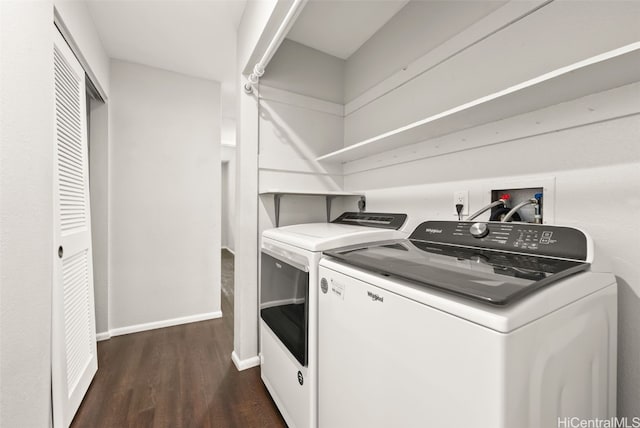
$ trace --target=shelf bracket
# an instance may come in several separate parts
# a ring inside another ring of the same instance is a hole
[[[273,195],[275,218],[275,227],[280,227],[280,216],[281,200],[282,196],[287,195],[314,196],[325,196],[326,206],[326,219],[327,223],[331,222],[331,217],[332,203],[335,198],[341,196],[356,196],[360,198],[357,204],[360,212],[364,212],[366,203],[365,196],[356,194],[349,193],[333,192],[335,194],[329,194],[317,192],[318,193],[289,192],[272,191],[259,193],[261,195],[265,195],[269,194]]]
[[[274,196],[274,201],[275,217],[275,221],[276,227],[279,227],[280,211],[280,206],[281,194],[276,193],[272,196]]]
[[[332,201],[335,197],[336,196],[327,195],[326,198],[326,216],[327,222],[328,224],[331,220],[331,211]]]

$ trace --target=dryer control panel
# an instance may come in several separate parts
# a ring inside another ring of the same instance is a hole
[[[408,239],[413,240],[476,248],[497,250],[584,261],[588,259],[588,238],[582,231],[569,227],[523,223],[444,221],[426,221],[419,225]]]
[[[380,213],[358,212],[345,212],[333,221],[332,223],[346,224],[389,229],[399,230],[405,222],[407,217],[407,214],[391,213]]]

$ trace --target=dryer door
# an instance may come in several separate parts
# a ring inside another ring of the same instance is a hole
[[[309,312],[308,302],[309,294],[309,271],[305,266],[299,266],[294,262],[285,260],[263,251],[261,259],[261,280],[260,313],[261,317],[279,339],[291,353],[303,366],[307,366],[308,358],[308,334]]]

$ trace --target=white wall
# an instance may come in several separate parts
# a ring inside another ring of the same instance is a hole
[[[470,212],[487,203],[489,190],[499,185],[548,181],[555,182],[554,217],[556,223],[584,227],[593,237],[596,244],[596,269],[611,269],[618,278],[619,290],[618,407],[619,415],[640,416],[640,337],[636,328],[640,323],[640,270],[634,260],[640,257],[638,216],[640,212],[640,115],[640,86],[636,84],[491,124],[345,164],[345,188],[366,190],[369,210],[406,210],[411,216],[410,229],[424,219],[453,219],[452,198],[454,190],[470,190]],[[358,110],[345,118],[345,141],[347,145],[361,139],[429,115],[562,66],[640,39],[640,2],[578,2],[556,1],[534,12]]]
[[[488,14],[507,1],[462,1],[411,1],[395,15],[351,56],[346,63],[345,76],[345,102],[351,101],[379,82],[397,72],[410,63],[438,46]]]
[[[0,7],[0,271],[0,427],[47,427],[50,423],[50,357],[52,261],[54,256],[52,239],[53,175],[53,64],[52,60],[53,26],[52,2],[1,1]]]
[[[149,323],[173,323],[181,320],[219,316],[220,304],[220,176],[220,89],[219,83],[121,61],[111,61],[111,146],[109,163],[110,189],[110,328],[114,334],[144,327]]]
[[[274,189],[294,191],[330,191],[341,190],[343,186],[342,168],[332,165],[325,165],[314,160],[322,154],[342,148],[343,122],[343,105],[329,100],[342,100],[344,61],[292,41],[285,40],[271,61],[260,83],[259,156],[259,190],[264,192]],[[326,221],[326,202],[324,197],[312,196],[282,196],[280,204],[280,226],[302,223]],[[259,211],[259,236],[266,229],[276,227],[274,200],[272,195],[260,196]],[[336,201],[335,213],[340,204]]]
[[[221,246],[235,252],[235,238],[236,234],[235,225],[235,219],[236,165],[235,146],[227,146],[223,145],[221,153],[222,159],[222,233]]]
[[[223,144],[231,145],[235,146],[236,142],[236,123],[235,119],[230,118],[226,118],[223,116],[221,120],[221,140]]]
[[[260,96],[260,118],[259,122],[260,136],[259,161],[260,175],[260,191],[276,188],[283,188],[320,191],[327,190],[339,190],[342,186],[342,176],[340,168],[315,161],[316,157],[326,152],[336,150],[342,147],[343,122],[341,105],[325,102],[309,97],[298,96],[287,91],[275,90],[261,85]]]
[[[256,96],[245,94],[241,88],[247,77],[242,73],[249,72],[262,53],[257,49],[258,45],[266,46],[283,16],[278,3],[274,0],[247,2],[241,22],[238,29],[237,46],[237,95],[238,99],[236,165],[236,218],[237,232],[235,254],[236,266],[243,266],[243,269],[235,269],[234,278],[234,350],[232,356],[234,362],[239,369],[255,366],[259,363],[257,356],[258,351],[257,288],[258,244],[257,231],[258,175],[258,106]]]
[[[331,165],[323,165],[315,161],[320,154],[339,149],[342,143],[343,122],[341,105],[321,101],[315,98],[299,96],[287,91],[277,90],[261,85],[261,89],[259,133],[260,137],[259,162],[259,188],[261,192],[277,189],[284,191],[328,191],[341,190],[343,186],[341,169]],[[324,197],[283,196],[281,200],[280,226],[299,223],[326,221]],[[266,229],[276,226],[273,196],[267,195],[260,197],[259,212],[259,234]],[[286,81],[282,81],[280,85],[285,86]]]
[[[247,2],[241,21],[238,27],[237,47],[236,56],[238,68],[239,78],[248,76],[253,70],[254,65],[261,59],[267,47],[271,41],[292,4],[291,0],[280,1],[276,0],[265,0],[256,2]]]
[[[222,248],[227,247],[228,237],[227,238],[228,230],[229,219],[228,208],[228,189],[229,185],[228,172],[228,161],[226,162],[223,161],[221,165],[221,244]]]
[[[344,99],[344,90],[343,85],[345,70],[345,61],[341,59],[313,49],[285,38],[270,62],[264,75],[260,80],[261,85],[267,86],[335,103],[342,103]]]
[[[109,140],[109,109],[108,104],[92,99],[88,108],[89,112],[89,170],[92,240],[96,332],[99,338],[108,338],[109,324],[109,298],[108,233],[109,206],[108,201],[108,162]]]

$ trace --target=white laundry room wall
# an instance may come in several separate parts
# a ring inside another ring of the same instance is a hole
[[[343,164],[345,189],[366,191],[370,211],[407,211],[412,219],[406,230],[427,219],[455,219],[452,200],[454,191],[469,190],[471,212],[489,202],[490,189],[546,185],[553,195],[551,218],[555,223],[582,227],[593,236],[596,246],[596,270],[612,270],[619,283],[618,411],[621,416],[640,416],[640,338],[637,327],[640,323],[640,270],[636,261],[640,258],[638,215],[640,210],[640,82],[538,110]],[[426,52],[416,60],[394,56],[395,49],[412,42],[413,26],[422,25],[418,19],[399,13],[386,25],[407,31],[394,31],[395,38],[371,38],[360,50],[347,64],[347,72],[357,68],[359,79],[346,78],[345,141],[346,146],[561,67],[640,40],[640,2],[556,1],[551,3],[535,2],[512,2],[492,12]],[[383,72],[366,65],[380,62],[383,58],[390,63]],[[521,17],[504,26],[499,23],[520,13]],[[516,9],[532,9],[524,15]]]
[[[272,189],[322,192],[343,190],[342,168],[338,165],[324,164],[315,160],[322,154],[341,148],[343,139],[343,110],[345,61],[290,40],[285,39],[271,61],[264,76],[260,79],[259,130],[259,188],[262,193]],[[290,195],[281,197],[280,226],[303,223],[326,221],[326,209],[325,198],[321,196],[296,196]],[[260,233],[264,230],[275,226],[274,200],[272,195],[262,195],[260,207]],[[336,198],[331,206],[333,219],[351,202],[351,210],[357,210],[355,198]]]
[[[354,100],[383,80],[401,71],[412,73],[411,70],[402,70],[403,67],[437,47],[505,4],[507,0],[497,1],[437,1],[433,2],[421,1],[410,1],[401,9],[361,47],[349,57],[346,63],[344,81],[344,101],[347,103]],[[424,98],[430,98],[425,93]]]
[[[236,185],[236,219],[237,233],[235,243],[235,263],[243,269],[235,269],[234,284],[234,348],[232,359],[237,368],[241,370],[258,365],[258,306],[258,261],[259,245],[258,222],[258,110],[258,100],[256,91],[250,96],[243,92],[242,86],[278,30],[291,5],[291,1],[264,0],[247,2],[238,30],[237,45],[237,109]]]
[[[110,207],[109,219],[110,257],[110,330],[113,335],[211,318],[220,317],[220,258],[215,256],[220,249],[220,83],[131,63],[113,60],[111,64],[111,146],[109,156],[109,185]]]

